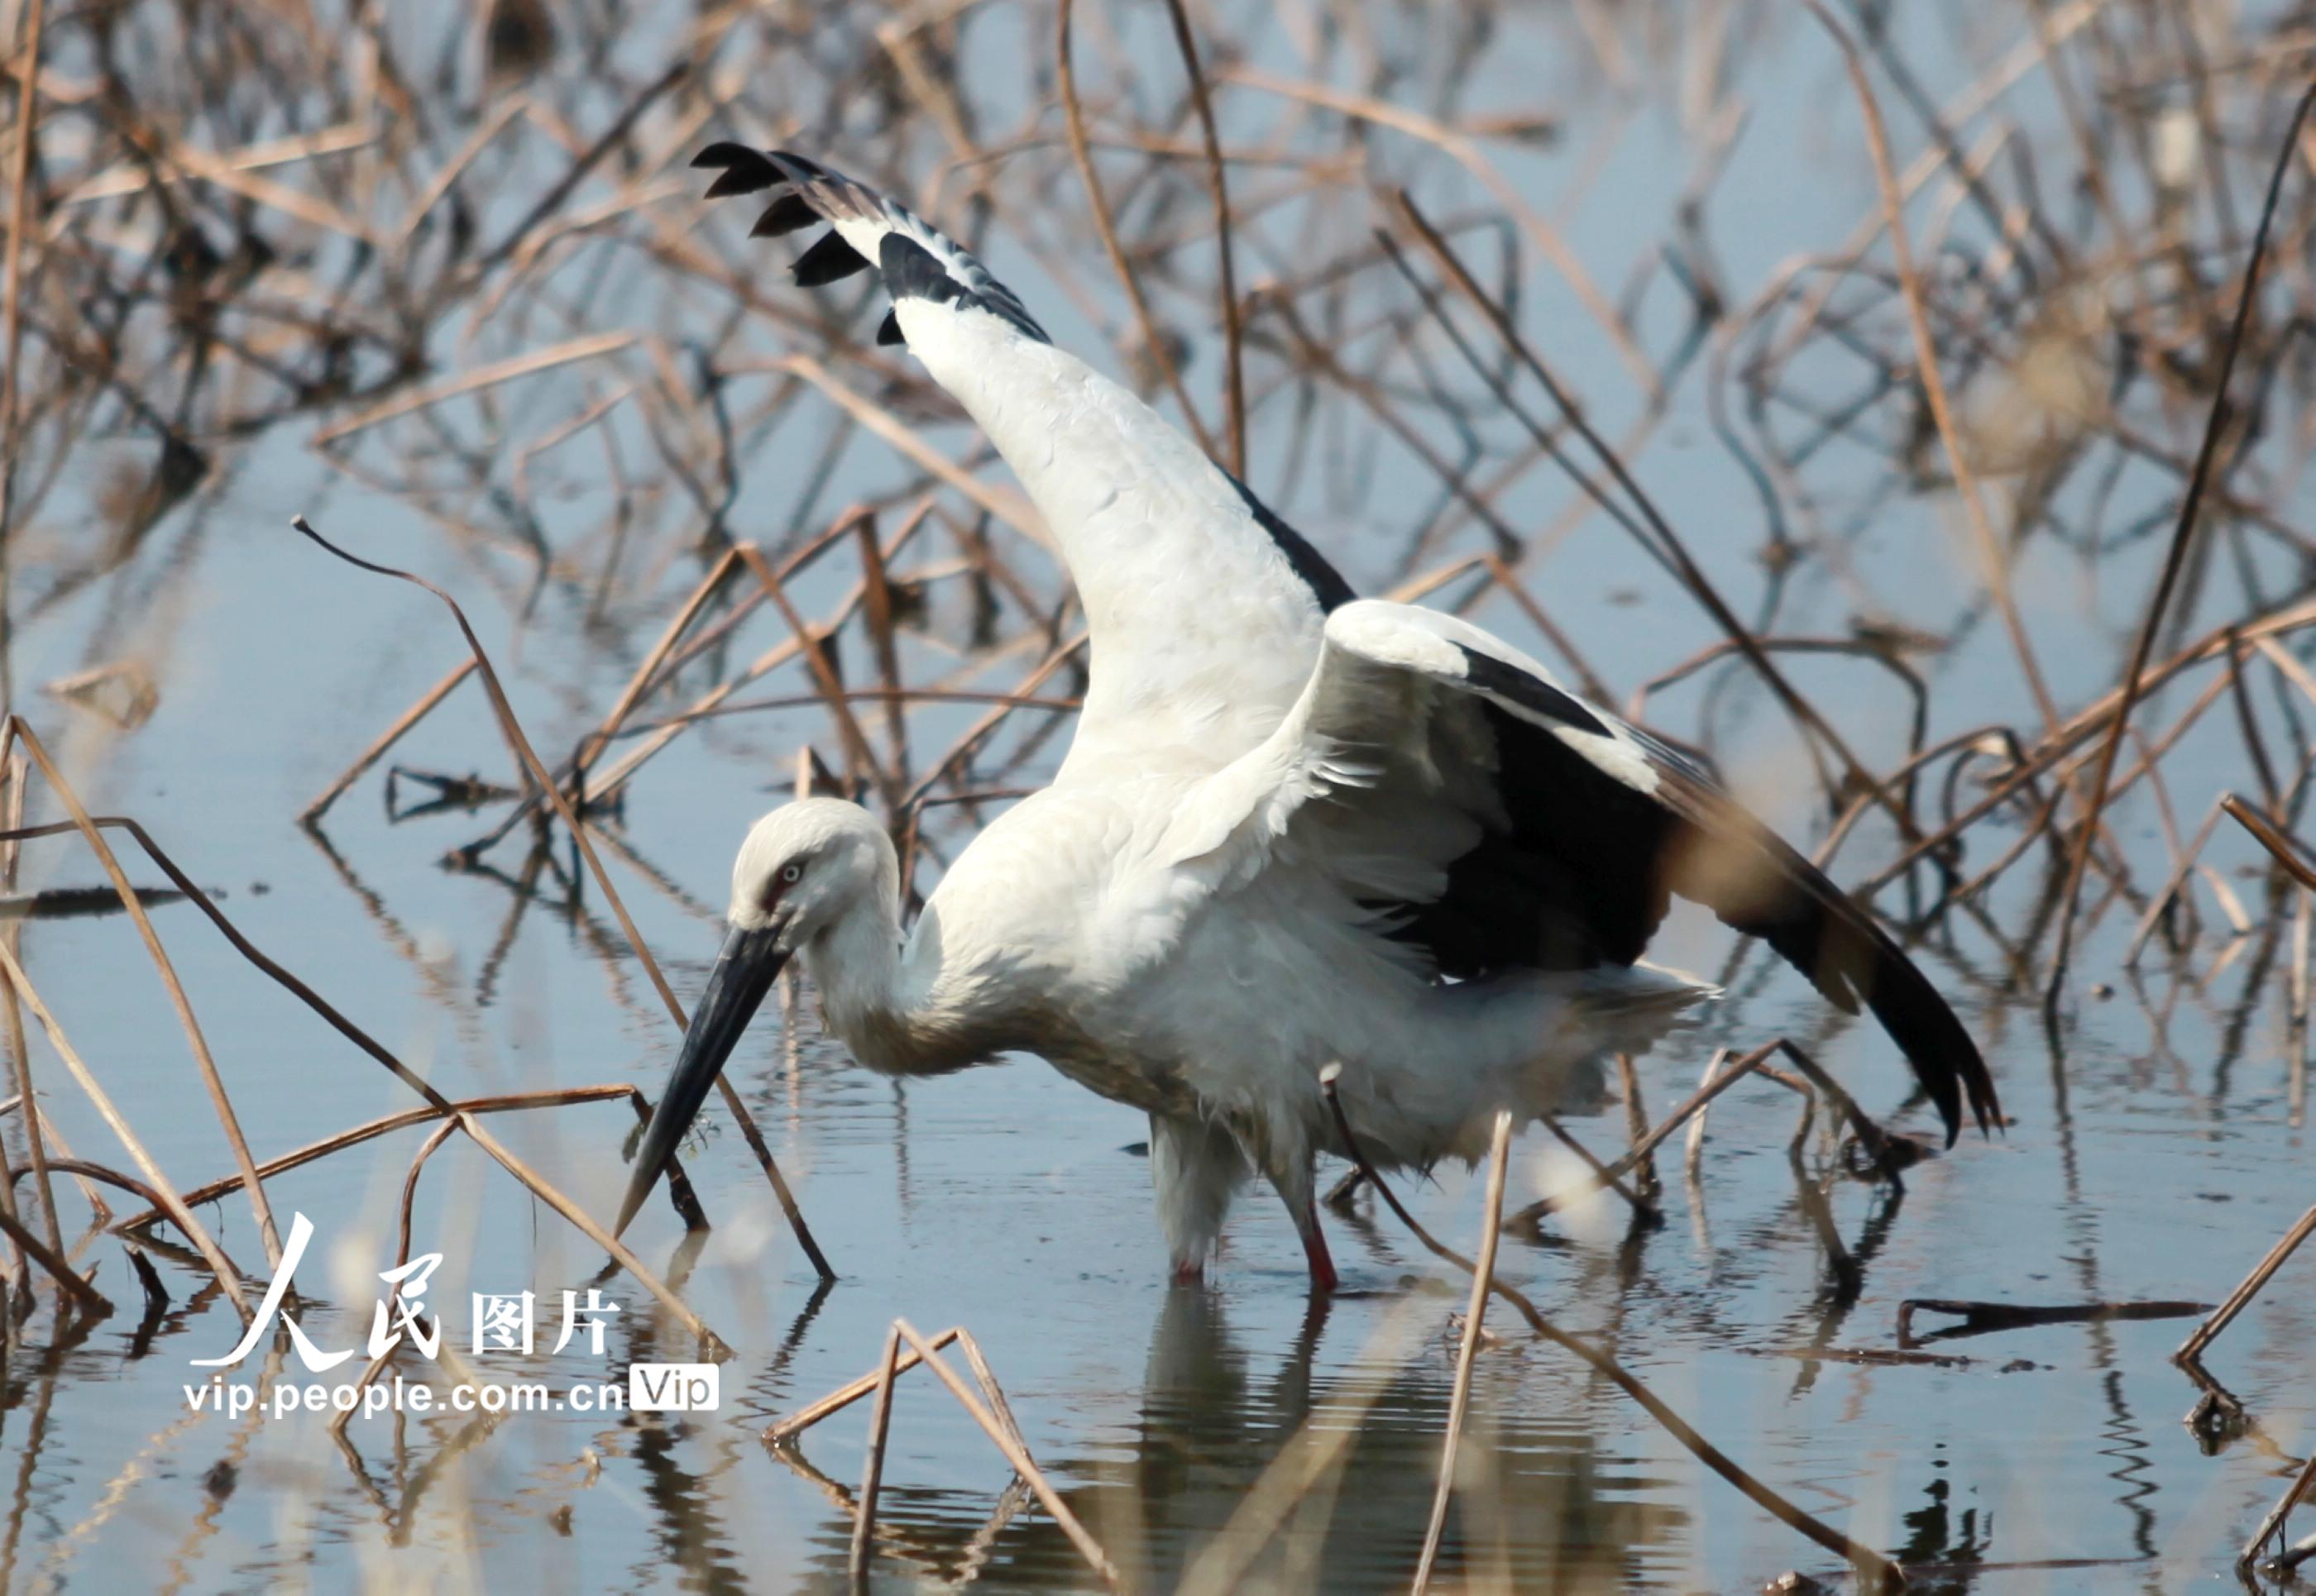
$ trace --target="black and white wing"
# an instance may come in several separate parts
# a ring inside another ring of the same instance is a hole
[[[709,197],[757,193],[768,202],[753,231],[773,237],[824,221],[833,226],[795,262],[797,283],[811,288],[874,270],[892,301],[878,341],[904,343],[975,420],[1020,480],[1053,536],[1087,612],[1093,675],[1071,758],[1138,757],[1170,744],[1232,758],[1271,731],[1306,682],[1326,611],[1353,597],[1346,581],[1303,539],[1131,392],[1053,344],[1029,308],[973,255],[900,203],[803,156],[721,142],[700,153],[694,165],[719,169]]]
[[[1563,690],[1542,666],[1482,630],[1437,611],[1378,601],[1353,601],[1329,615],[1320,661],[1294,712],[1268,742],[1215,777],[1204,823],[1185,829],[1191,847],[1242,877],[1278,859],[1346,858],[1360,901],[1394,909],[1390,935],[1421,949],[1439,975],[1470,980],[1512,969],[1566,969],[1637,961],[1676,895],[1705,905],[1731,927],[1763,939],[1844,1012],[1871,1011],[1903,1052],[1954,1138],[1965,1100],[1982,1130],[2000,1122],[1996,1089],[1978,1049],[1944,998],[1870,915],[1733,799],[1689,758]]]

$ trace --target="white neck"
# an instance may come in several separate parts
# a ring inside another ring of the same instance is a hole
[[[801,957],[818,990],[827,1025],[872,1068],[897,1068],[878,1057],[888,1050],[890,1040],[907,1032],[910,1011],[916,1006],[903,980],[901,934],[896,903],[879,891],[863,893],[832,924],[801,949]]]
[[[803,950],[802,957],[819,993],[824,1022],[864,1066],[888,1074],[935,1073],[978,1061],[1002,1044],[982,1017],[967,1011],[971,1005],[949,1000],[958,995],[913,936],[904,948],[896,900],[881,893],[865,895]]]

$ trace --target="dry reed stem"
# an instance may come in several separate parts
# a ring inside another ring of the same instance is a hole
[[[1662,377],[1635,341],[1631,330],[1557,230],[1524,201],[1518,189],[1506,181],[1469,137],[1419,112],[1323,84],[1284,80],[1251,68],[1234,67],[1217,75],[1227,82],[1330,110],[1346,117],[1387,127],[1439,149],[1466,171],[1538,248],[1614,345],[1630,374],[1654,403],[1662,398]]]
[[[1896,1179],[1901,1166],[1892,1159],[1895,1140],[1868,1116],[1848,1091],[1806,1053],[1788,1039],[1780,1039],[1775,1045],[1811,1083],[1814,1085],[1846,1119],[1874,1166],[1887,1177]]]
[[[71,1175],[78,1161],[66,1137],[45,1109],[35,1104],[35,1118],[47,1144],[54,1151],[49,1166],[51,1169]],[[88,1179],[76,1175],[76,1182],[92,1211],[92,1224],[101,1228],[111,1225],[112,1212],[99,1186]],[[8,987],[9,994],[13,997],[13,987]],[[0,988],[8,984],[0,981]]]
[[[2044,998],[2046,1011],[2053,1012],[2067,975],[2078,898],[2124,730],[2134,705],[2143,689],[2142,678],[2195,536],[2202,499],[2214,470],[2220,437],[2230,413],[2229,389],[2258,292],[2261,268],[2285,177],[2298,150],[2299,132],[2316,97],[2314,83],[2299,98],[2272,172],[2216,377],[2204,433],[2161,569],[2120,685],[2116,711],[2099,751],[2086,813],[2071,857],[2060,903],[2057,944]],[[2238,641],[2231,631],[2228,647],[2231,655]]]
[[[29,1047],[19,1001],[13,983],[0,982],[0,1020],[4,1020],[11,1073],[20,1101],[32,1106],[23,1119],[30,1165],[39,1194],[46,1245],[51,1253],[61,1255],[65,1248],[49,1169],[46,1142],[32,1080]],[[7,820],[12,828],[22,824],[30,766],[21,754],[0,760],[8,785]],[[0,848],[0,886],[13,891],[16,882],[20,845],[13,834]],[[21,946],[21,926],[13,924],[0,928],[0,936],[13,952]]]
[[[586,149],[576,155],[563,173],[496,244],[485,253],[476,267],[477,275],[485,273],[525,246],[535,230],[548,217],[559,210],[577,187],[613,147],[624,140],[642,113],[664,94],[686,80],[690,75],[690,61],[679,58],[632,96]]]
[[[586,335],[402,391],[388,399],[351,417],[319,429],[310,440],[316,448],[325,447],[371,427],[450,399],[575,362],[614,353],[637,341],[637,333],[617,332]]]
[[[992,1414],[930,1343],[904,1319],[895,1319],[893,1327],[916,1352],[921,1361],[932,1370],[973,1420],[995,1444],[1019,1476],[1026,1481],[1103,1583],[1115,1591],[1122,1584],[1117,1569],[1044,1475],[1026,1450]]]
[[[1009,704],[997,707],[975,722],[911,788],[899,805],[904,811],[920,806],[938,783],[947,777],[953,767],[997,728],[1012,712],[1015,705]],[[1035,693],[1056,671],[1087,643],[1087,634],[1082,631],[1050,653],[1018,687],[1015,692],[1025,696]]]
[[[2056,728],[2061,717],[2036,661],[2012,593],[2008,564],[1961,440],[1942,372],[1922,284],[1915,265],[1885,123],[1854,42],[1819,0],[1803,0],[1836,42],[1859,103],[1895,265],[1915,348],[1917,369],[1968,521],[1977,543],[1991,595],[2047,732]]]
[[[404,736],[450,695],[476,668],[472,657],[461,661],[401,714],[297,816],[301,823],[310,825],[318,821],[333,804]]]
[[[347,1039],[385,1066],[402,1081],[444,1114],[457,1113],[457,1106],[303,982],[250,943],[215,904],[154,840],[139,823],[127,817],[94,817],[93,823],[99,828],[125,829],[184,895],[185,901],[200,910],[245,960],[286,989]],[[78,831],[77,823],[67,821],[21,829],[5,834],[10,842]]]
[[[1497,1278],[1490,1289],[1513,1308],[1539,1336],[1576,1355],[1635,1400],[1670,1435],[1706,1467],[1782,1522],[1849,1562],[1871,1589],[1890,1592],[1908,1588],[1903,1572],[1884,1556],[1848,1538],[1777,1493],[1716,1448],[1609,1355],[1561,1330],[1545,1319],[1524,1294]],[[1474,1263],[1435,1239],[1408,1210],[1374,1167],[1354,1136],[1336,1088],[1341,1065],[1330,1065],[1320,1076],[1321,1086],[1335,1123],[1342,1149],[1358,1166],[1391,1210],[1430,1252],[1467,1272],[1478,1272]]]
[[[575,776],[582,779],[602,749],[619,731],[646,692],[654,685],[656,673],[703,608],[717,592],[739,563],[738,546],[726,547],[664,627],[601,723],[583,739],[570,761]]]
[[[0,278],[0,353],[4,355],[4,371],[0,371],[0,572],[5,572],[5,545],[13,528],[14,483],[19,457],[22,394],[22,299],[23,241],[33,222],[30,180],[38,116],[38,96],[46,0],[31,0],[25,16],[26,43],[16,54],[19,94],[11,185],[11,215],[5,247],[4,270]],[[8,583],[0,575],[0,595],[5,595]]]
[[[918,100],[935,119],[943,135],[961,161],[971,159],[975,148],[957,99],[953,74],[948,63],[929,66],[913,37],[920,30],[955,19],[980,4],[982,0],[933,0],[904,8],[900,15],[877,22],[875,35]],[[978,190],[994,205],[995,197],[984,186]]]
[[[256,140],[209,157],[231,171],[245,173],[361,149],[376,143],[377,133],[363,125],[347,122],[308,134]],[[147,163],[123,163],[91,176],[58,199],[54,208],[60,212],[82,205],[142,193],[157,183],[171,186],[200,178],[197,173],[162,170]],[[57,241],[53,229],[48,242]]]
[[[1920,753],[1929,719],[1929,689],[1920,673],[1872,640],[1853,637],[1763,636],[1755,640],[1764,653],[1834,654],[1857,658],[1876,666],[1897,678],[1913,701],[1906,750],[1910,759]],[[1667,688],[1688,678],[1715,662],[1744,652],[1739,643],[1725,638],[1706,645],[1687,659],[1654,675],[1636,687],[1626,702],[1625,717],[1635,722],[1645,721],[1648,701]]]
[[[1700,1076],[1685,1142],[1683,1166],[1685,1177],[1692,1184],[1699,1178],[1710,1100],[1703,1095],[1712,1087],[1729,1053],[1727,1048],[1718,1048],[1710,1055]]]
[[[1660,1122],[1626,1153],[1609,1165],[1596,1164],[1593,1190],[1608,1189],[1650,1155],[1691,1117],[1700,1113],[1712,1100],[1749,1075],[1760,1069],[1765,1060],[1783,1044],[1782,1040],[1761,1045],[1716,1074],[1713,1066],[1726,1058],[1728,1049],[1718,1050],[1697,1091]],[[1532,1226],[1581,1193],[1567,1193],[1542,1199],[1518,1210],[1506,1221],[1507,1225]]]
[[[2179,853],[2163,883],[2151,898],[2126,945],[2121,961],[2125,967],[2134,965],[2147,941],[2171,906],[2192,873],[2204,847],[2214,830],[2231,794],[2215,801],[2190,840]]]
[[[85,1315],[99,1318],[111,1316],[114,1305],[76,1272],[68,1261],[50,1248],[8,1211],[0,1211],[0,1228],[22,1256],[36,1264],[55,1281],[62,1293]],[[22,1289],[30,1290],[30,1280],[22,1282]]]
[[[869,633],[871,648],[886,695],[885,725],[894,784],[907,783],[908,749],[906,699],[898,648],[894,592],[873,514],[864,514],[854,522],[862,572],[862,616]],[[853,699],[850,691],[837,694],[848,705]]]
[[[1643,1090],[1632,1053],[1620,1051],[1616,1056],[1620,1090],[1626,1114],[1628,1146],[1634,1159],[1634,1189],[1653,1213],[1662,1194],[1661,1179],[1654,1163]],[[1651,1152],[1641,1151],[1643,1143],[1649,1142]]]
[[[736,1089],[726,1077],[719,1075],[717,1083],[723,1101],[739,1126],[747,1145],[768,1180],[786,1219],[819,1279],[825,1282],[838,1278],[834,1269],[818,1245],[755,1122]]]
[[[890,1418],[892,1395],[901,1340],[897,1325],[888,1330],[877,1373],[862,1480],[848,1554],[848,1575],[857,1589],[866,1582],[870,1553],[870,1530],[874,1522]]]
[[[2312,1207],[2294,1224],[2227,1298],[2172,1355],[2174,1362],[2187,1363],[2196,1361],[2204,1352],[2252,1301],[2272,1276],[2316,1230],[2316,1207]]]
[[[459,1113],[498,1113],[532,1108],[567,1106],[634,1096],[637,1089],[626,1082],[480,1097],[401,1111],[370,1121],[259,1164],[256,1172],[261,1180],[272,1177],[398,1130]],[[188,1206],[198,1207],[239,1189],[243,1178],[238,1173],[186,1190],[182,1196]],[[110,1228],[121,1233],[143,1230],[168,1215],[161,1210],[151,1209],[121,1219]]]
[[[1412,1585],[1414,1596],[1424,1596],[1435,1566],[1453,1491],[1458,1443],[1468,1405],[1474,1363],[1483,1332],[1483,1321],[1492,1282],[1500,1231],[1513,1121],[1510,1111],[1498,1112],[1492,1131],[1478,1256],[1457,1356],[1436,1490],[1425,1537]]]
[[[413,1240],[414,1200],[421,1170],[459,1126],[455,1121],[445,1121],[423,1141],[408,1168],[400,1198],[396,1268],[408,1265]],[[479,1388],[479,1380],[446,1335],[439,1341],[439,1356],[458,1385]],[[357,1392],[365,1392],[392,1359],[400,1343],[398,1339],[371,1359],[355,1383]],[[343,1432],[359,1408],[359,1396],[355,1405],[340,1410],[328,1426],[334,1432]],[[399,1283],[392,1295],[397,1305],[405,1302]],[[441,1335],[441,1319],[437,1315],[437,1334]]]
[[[1501,554],[1519,554],[1525,541],[1481,492],[1466,483],[1458,466],[1444,457],[1373,384],[1345,369],[1319,339],[1304,327],[1290,300],[1275,297],[1265,301],[1265,306],[1294,336],[1301,360],[1319,375],[1354,395],[1371,416],[1430,470],[1474,519],[1482,522],[1495,539],[1498,550],[1483,560],[1501,563]],[[1444,529],[1436,521],[1426,528],[1418,546],[1426,549]],[[1559,634],[1547,625],[1543,629],[1557,642]]]
[[[1215,210],[1218,259],[1218,294],[1225,348],[1225,430],[1230,472],[1243,479],[1246,473],[1246,402],[1244,391],[1241,308],[1237,293],[1232,238],[1232,214],[1215,114],[1189,17],[1182,0],[1166,0],[1173,31],[1187,72],[1206,150],[1208,185]]]
[[[1789,1156],[1799,1153],[1814,1120],[1817,1107],[1816,1094],[1806,1079],[1795,1075],[1791,1075],[1764,1063],[1758,1067],[1757,1072],[1784,1086],[1803,1099],[1802,1111],[1788,1145]]]
[[[1790,714],[1824,742],[1857,788],[1881,794],[1881,786],[1850,750],[1845,740],[1785,676],[1735,614],[1612,448],[1598,435],[1556,379],[1534,353],[1501,306],[1492,299],[1404,189],[1392,195],[1396,208],[1433,258],[1489,323],[1498,337],[1546,391],[1569,422],[1647,522],[1657,541],[1654,551],[1670,563],[1677,578],[1700,602]],[[1911,839],[1920,832],[1895,796],[1884,794],[1883,802],[1903,835]],[[1577,474],[1579,484],[1608,504],[1590,477]],[[1381,241],[1395,251],[1396,247],[1385,235]]]
[[[2316,704],[2316,679],[2300,661],[2279,645],[2272,636],[2262,636],[2253,640],[2253,647],[2311,701]]]
[[[158,1194],[146,1183],[116,1169],[73,1156],[59,1146],[59,1157],[52,1160],[51,1168],[57,1172],[76,1176],[93,1190],[93,1183],[99,1183],[129,1193],[152,1207],[158,1207]],[[94,1222],[94,1229],[112,1228],[102,1217]],[[84,1237],[78,1246],[85,1246],[90,1237]],[[236,1273],[245,1273],[236,1265]],[[56,1139],[51,1127],[51,1140]]]
[[[356,244],[371,244],[377,241],[373,230],[362,221],[315,197],[258,175],[255,171],[177,138],[165,129],[148,126],[147,131],[153,144],[152,156],[160,166],[175,169],[181,181],[203,181],[263,207],[278,211],[312,227],[336,234]]]
[[[863,428],[892,447],[897,453],[1038,545],[1051,551],[1056,545],[1033,505],[1018,491],[984,481],[938,452],[915,430],[886,408],[855,391],[815,358],[798,354],[771,361],[770,368],[798,377],[811,383]]]
[[[290,993],[344,1037],[426,1100],[437,1113],[451,1117],[507,1170],[606,1250],[701,1341],[720,1347],[724,1344],[654,1273],[557,1189],[532,1172],[477,1123],[473,1115],[450,1101],[307,985],[252,944],[134,820],[122,817],[98,817],[92,825],[126,829],[244,958]],[[191,1216],[172,1209],[168,1216],[198,1247],[206,1237],[196,1225],[187,1229]],[[247,1318],[236,1280],[228,1273],[219,1278]],[[20,836],[57,835],[67,828],[62,823],[14,834]],[[157,1191],[167,1193],[166,1183],[155,1182]],[[0,958],[8,957],[4,941],[0,941]]]
[[[0,749],[12,739],[19,738],[94,852],[135,926],[159,975],[192,1051],[204,1085],[233,1154],[244,1175],[270,1268],[279,1270],[281,1261],[281,1246],[271,1208],[254,1175],[254,1162],[213,1058],[183,986],[143,905],[108,843],[31,728],[19,715],[11,715],[0,741]]]
[[[591,802],[601,802],[619,791],[642,766],[676,740],[690,723],[716,713],[739,687],[769,673],[803,651],[803,640],[793,634],[756,659],[749,667],[696,698],[688,710],[658,723],[648,737],[609,768],[588,790]],[[681,650],[668,668],[678,669],[700,647],[770,595],[762,587],[735,605],[732,613]],[[782,564],[779,573],[785,581],[819,553],[838,539],[854,514],[850,513]],[[459,852],[470,859],[510,832],[537,800],[528,796],[494,833]],[[834,616],[822,626],[823,634],[833,636],[865,598],[865,578],[838,606]],[[910,541],[924,520],[913,515],[883,551],[888,560]],[[646,683],[645,693],[660,684]]]
[[[1027,1442],[991,1367],[975,1339],[967,1329],[958,1326],[957,1334],[957,1343],[965,1355],[988,1402],[993,1414],[1026,1455]]]
[[[1112,267],[1125,290],[1143,341],[1144,351],[1172,394],[1201,451],[1211,457],[1218,453],[1213,438],[1189,398],[1163,331],[1160,328],[1121,244],[1092,159],[1077,89],[1072,53],[1073,0],[1057,0],[1056,71],[1069,146],[1088,195],[1090,212]]]
[[[2237,1565],[2240,1569],[2247,1569],[2256,1564],[2263,1548],[2279,1533],[2292,1508],[2308,1496],[2312,1487],[2316,1487],[2316,1453],[2312,1453],[2285,1492],[2264,1517],[2260,1524],[2238,1557]]]
[[[2316,890],[2316,864],[2312,864],[2301,846],[2233,794],[2223,794],[2215,805],[2240,824],[2294,880],[2303,887]]]
[[[2251,760],[2266,804],[2271,813],[2281,813],[2282,793],[2261,732],[2243,669],[2246,650],[2232,647],[2227,657],[2227,678],[2231,702],[2237,713],[2239,732]]]
[[[2208,1304],[2180,1300],[2098,1301],[2043,1305],[1928,1298],[1902,1299],[1896,1315],[1895,1335],[1900,1349],[1911,1349],[1927,1343],[2015,1329],[2063,1324],[2134,1322],[2187,1317],[2206,1310]],[[1912,1319],[1922,1311],[1954,1317],[1963,1322],[1919,1337],[1913,1334]]]
[[[1891,864],[1851,889],[1854,897],[1868,898],[2030,788],[2036,778],[2060,763],[2077,745],[2114,724],[2124,693],[2118,687],[2079,713],[2054,735],[2043,740],[1958,817],[1911,845]],[[2193,666],[2223,657],[2233,634],[2240,631],[2248,640],[2281,635],[2316,625],[2316,601],[2285,606],[2250,624],[2234,623],[2215,629],[2141,677],[2141,694],[2151,693]],[[2214,682],[2210,696],[2214,703],[2227,686],[2223,680]]]
[[[680,1032],[688,1027],[688,1017],[624,906],[579,818],[524,734],[495,671],[462,609],[444,590],[415,574],[367,562],[330,544],[300,516],[293,519],[293,527],[325,549],[360,569],[408,581],[432,593],[450,608],[477,661],[503,730],[536,784],[563,820],[631,947]],[[725,1100],[769,1180],[791,1229],[822,1278],[833,1279],[835,1274],[818,1246],[750,1113],[727,1078],[719,1074],[717,1082]],[[589,1219],[580,1227],[592,1237],[609,1241],[609,1234]],[[704,1336],[715,1339],[686,1308],[681,1316]],[[609,1250],[626,1265],[633,1256],[614,1242]],[[679,1301],[654,1277],[647,1277],[666,1302]],[[493,1140],[485,1142],[504,1164],[512,1157]]]
[[[444,1120],[422,1141],[408,1168],[401,1194],[399,1246],[395,1266],[398,1268],[409,1263],[412,1211],[420,1171],[435,1152],[459,1128],[456,1120]],[[373,1356],[354,1383],[357,1393],[366,1391],[393,1357],[396,1346],[392,1345]],[[355,1407],[349,1407],[337,1414],[327,1427],[334,1433],[343,1433],[359,1405],[359,1396]],[[392,1296],[397,1305],[404,1300],[398,1284]],[[443,1342],[443,1350],[450,1351],[448,1341]]]
[[[762,1432],[761,1439],[772,1446],[785,1445],[806,1430],[876,1391],[880,1373],[876,1369],[788,1416],[775,1421]],[[958,1339],[962,1327],[950,1327],[931,1337],[929,1345],[936,1351]],[[896,1372],[904,1372],[915,1365],[920,1354],[912,1350],[901,1352]]]
[[[455,1117],[461,1129],[521,1183],[546,1201],[634,1276],[699,1342],[721,1353],[731,1350],[657,1275],[645,1267],[634,1254],[557,1188],[532,1170],[469,1114],[460,1111]]]
[[[683,643],[683,633],[740,561],[735,549],[726,549],[637,669],[601,724],[583,738],[560,775],[588,804],[607,802],[656,753],[682,734],[684,723],[708,713],[744,684],[775,669],[797,652],[797,638],[775,646],[736,678],[721,683],[696,702],[692,712],[661,722],[658,738],[629,752],[597,781],[585,781],[591,767],[643,699],[668,684],[683,667],[724,638],[768,598],[762,588],[749,593],[700,635]],[[851,510],[780,564],[780,577],[793,577],[838,540],[861,510]],[[492,832],[456,852],[460,862],[473,862],[524,821],[542,799],[532,789]],[[853,612],[842,604],[828,629],[833,634]],[[914,521],[893,540],[896,550],[915,528]]]
[[[181,1231],[202,1255],[245,1326],[251,1320],[251,1309],[236,1272],[207,1231],[174,1192],[165,1175],[76,1051],[4,940],[0,938],[0,967],[23,1003],[30,1009],[78,1085],[131,1157]]]
[[[16,1171],[7,1154],[4,1135],[0,1135],[0,1216],[13,1223],[22,1223],[14,1195]],[[30,1264],[22,1248],[13,1246],[13,1231],[10,1260],[0,1272],[0,1311],[4,1311],[8,1294],[21,1283],[28,1290],[31,1285]],[[12,1095],[4,1104],[0,1104],[0,1114],[13,1110],[25,1101],[21,1093]],[[25,1117],[28,1122],[38,1117],[38,1104]]]
[[[809,671],[841,732],[853,776],[865,771],[876,781],[888,805],[898,798],[897,783],[877,758],[846,698],[845,692],[824,650],[830,639],[816,638],[790,602],[780,581],[753,544],[739,544],[734,550],[754,575],[794,634]],[[864,576],[861,590],[865,598],[871,585]]]

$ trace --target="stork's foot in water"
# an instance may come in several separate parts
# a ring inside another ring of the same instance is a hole
[[[1307,1199],[1296,1215],[1296,1225],[1305,1253],[1314,1294],[1331,1295],[1338,1291],[1340,1281],[1313,1204]]]
[[[1178,1259],[1171,1264],[1171,1283],[1179,1286],[1202,1286],[1205,1282],[1205,1264],[1203,1259]]]

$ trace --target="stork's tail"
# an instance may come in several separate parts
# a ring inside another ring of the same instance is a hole
[[[1606,966],[1568,978],[1580,983],[1570,996],[1563,1035],[1550,1055],[1519,1071],[1501,1106],[1511,1106],[1523,1123],[1541,1113],[1568,1114],[1595,1111],[1608,1102],[1608,1063],[1614,1054],[1644,1055],[1660,1040],[1700,1023],[1700,1008],[1720,996],[1720,989],[1679,972],[1641,962],[1632,967]],[[1473,1157],[1484,1149],[1491,1109],[1465,1128]]]
[[[876,267],[892,299],[921,298],[985,311],[1040,344],[1052,341],[1012,291],[995,279],[974,255],[904,206],[864,184],[790,151],[760,152],[733,142],[718,142],[694,156],[693,166],[720,170],[707,197],[766,192],[771,201],[752,230],[753,236],[777,237],[824,220],[833,226],[797,259],[793,270],[800,287],[818,287]],[[888,312],[877,335],[881,345],[904,342],[896,315]]]
[[[1568,1022],[1572,1029],[1591,1039],[1592,1051],[1643,1053],[1666,1034],[1697,1024],[1697,1007],[1721,996],[1721,989],[1687,974],[1641,962],[1628,967],[1608,965],[1584,971],[1572,998]]]
[[[1434,1052],[1345,1068],[1338,1087],[1356,1133],[1379,1166],[1424,1167],[1445,1157],[1474,1161],[1485,1156],[1494,1116],[1509,1109],[1520,1127],[1545,1114],[1563,1115],[1597,1110],[1607,1099],[1608,1060],[1616,1053],[1641,1054],[1670,1033],[1697,1024],[1699,1007],[1719,995],[1719,989],[1679,973],[1643,963],[1527,975],[1516,988],[1490,995],[1445,990],[1445,1001],[1496,1001],[1519,1007],[1519,1038],[1509,1047],[1494,1041],[1495,1060],[1478,1068],[1466,1047],[1449,1044]]]

